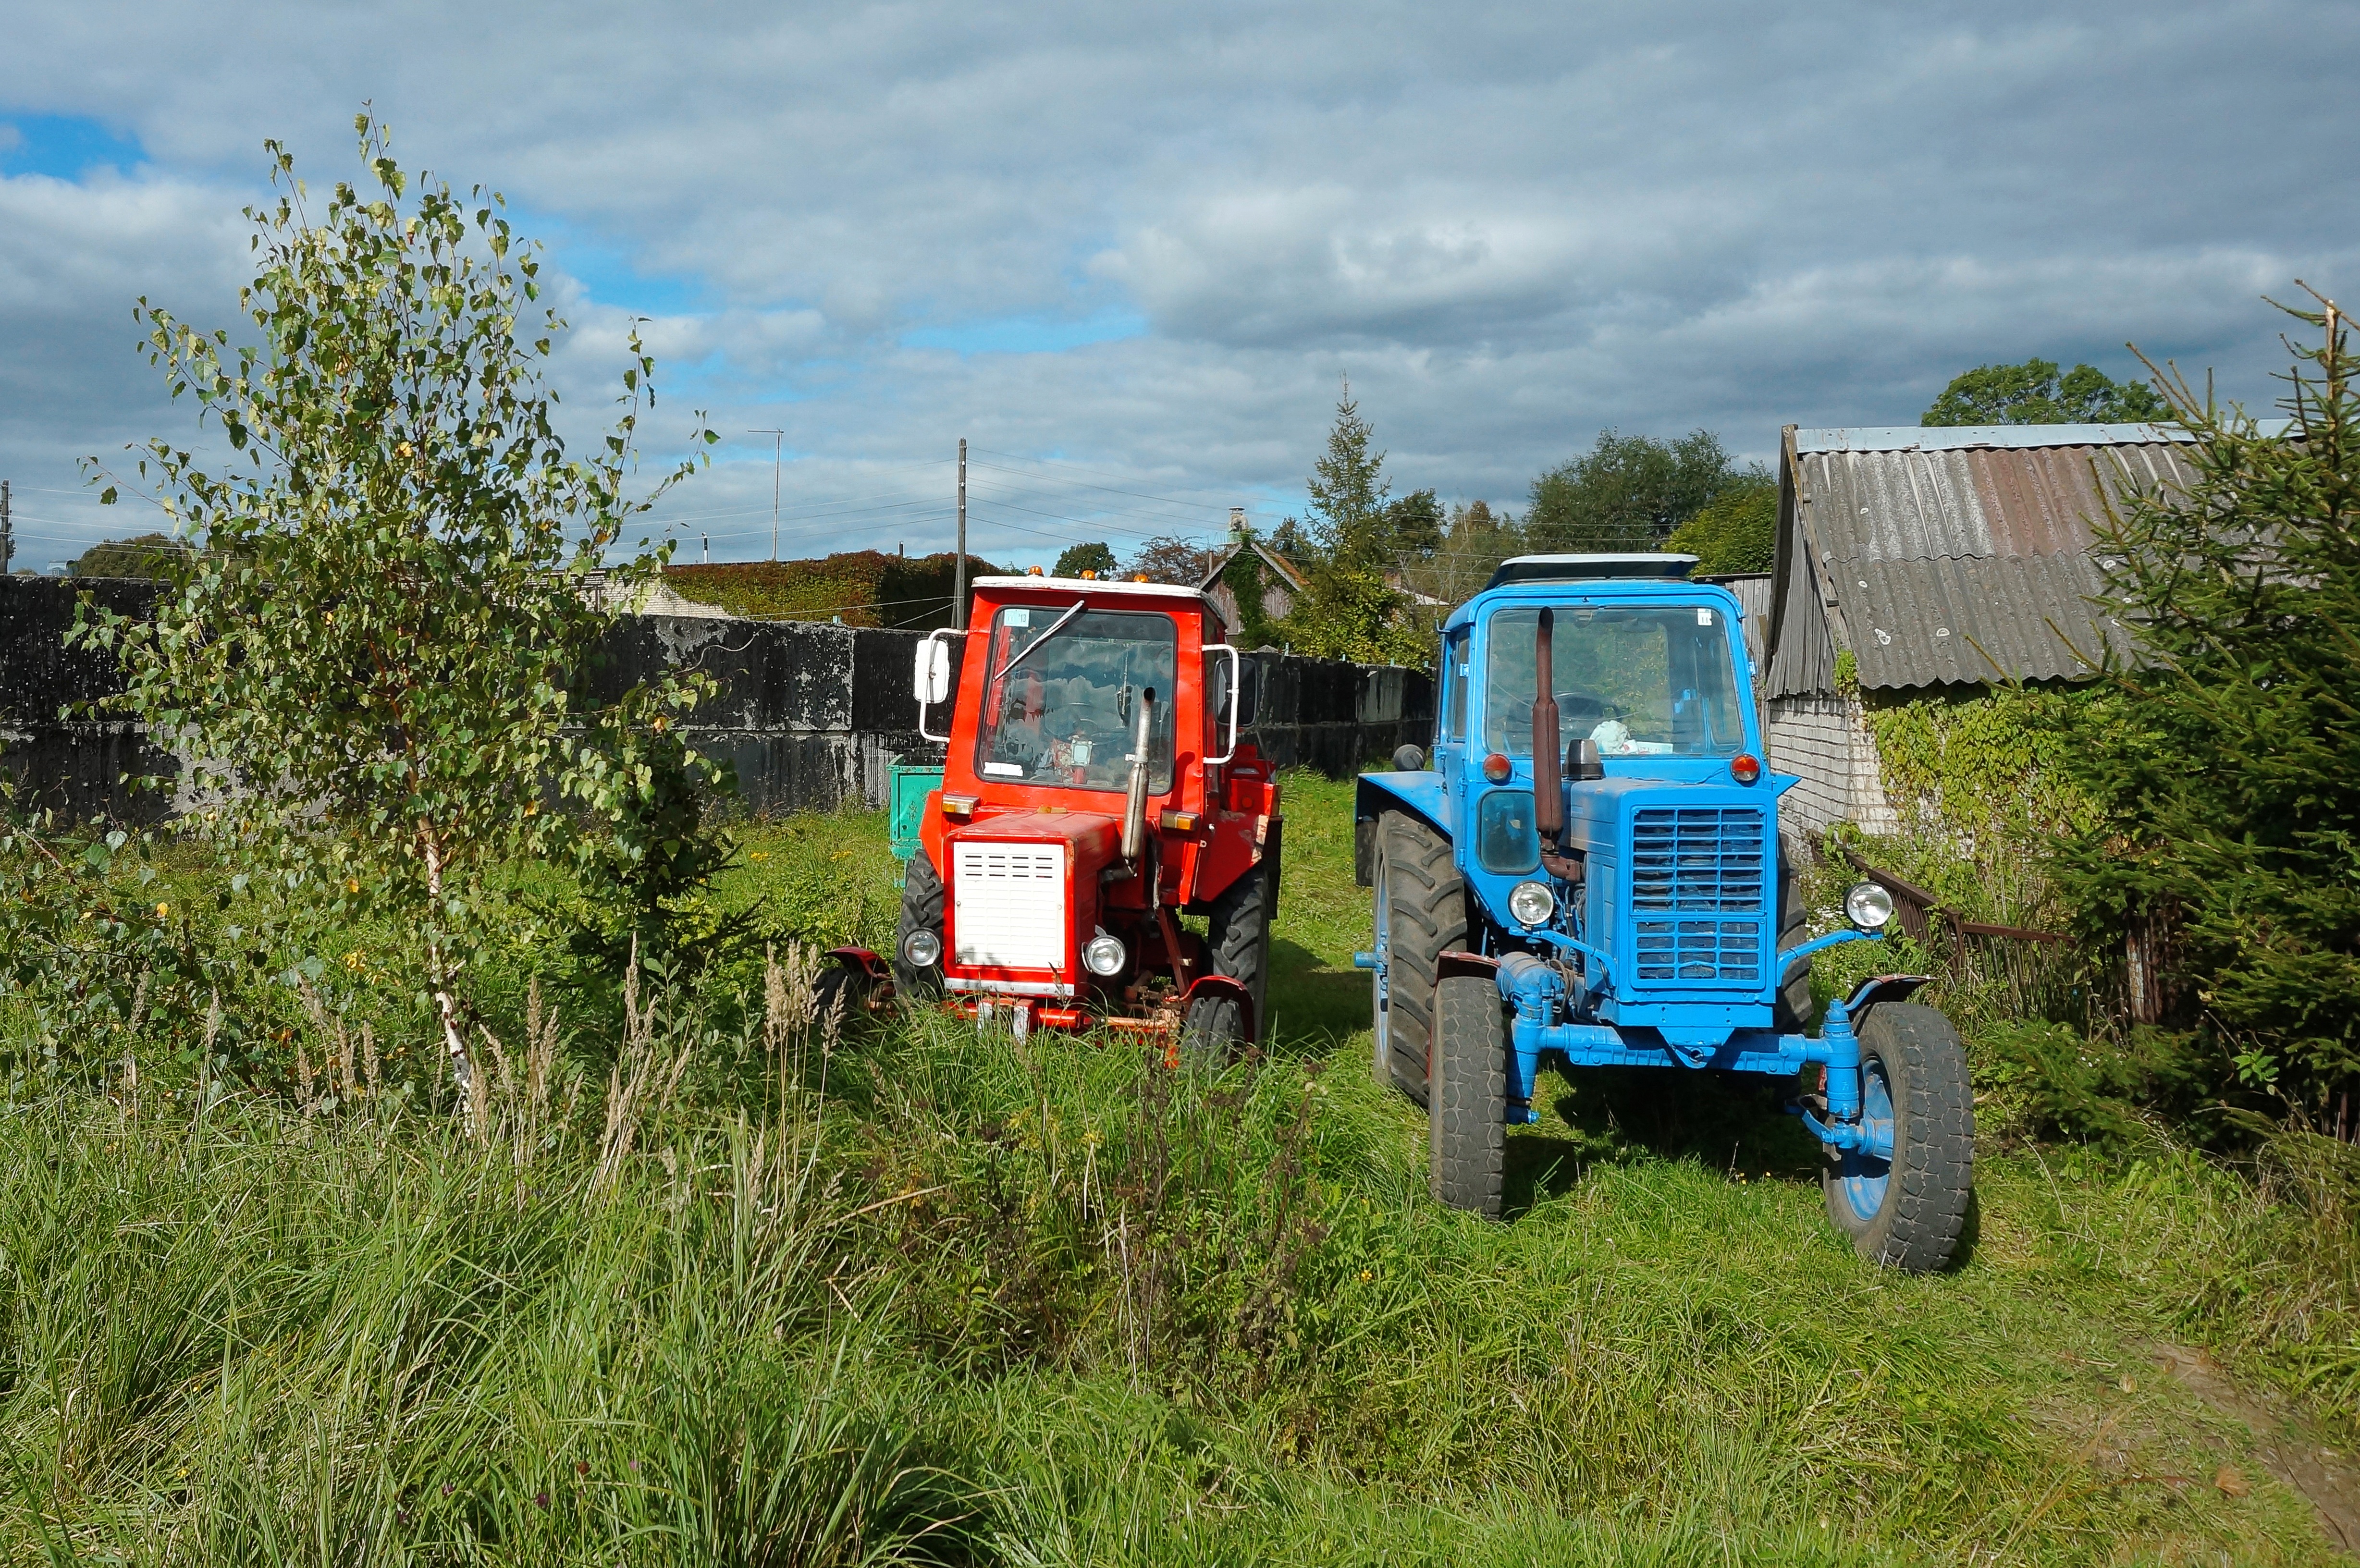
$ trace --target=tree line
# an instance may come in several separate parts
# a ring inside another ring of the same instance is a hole
[[[1522,515],[1480,499],[1445,504],[1431,485],[1394,495],[1382,452],[1347,381],[1311,476],[1305,515],[1286,517],[1261,541],[1299,571],[1306,588],[1283,615],[1262,613],[1270,569],[1241,554],[1227,572],[1251,645],[1280,641],[1298,652],[1369,662],[1425,663],[1432,655],[1438,615],[1479,590],[1501,562],[1519,553],[1671,551],[1696,555],[1699,574],[1768,572],[1775,557],[1777,477],[1759,462],[1740,463],[1717,432],[1700,428],[1670,439],[1606,428],[1586,451],[1543,471],[1530,482]],[[2035,357],[2019,364],[1983,365],[1955,376],[1920,418],[1924,426],[2134,422],[2174,419],[2171,404],[2146,384],[2119,382],[2086,363],[2060,372],[2058,363]],[[1153,582],[1201,583],[1220,551],[1178,537],[1156,536],[1122,562],[1105,541],[1074,543],[1056,560],[1057,575],[1142,576]]]

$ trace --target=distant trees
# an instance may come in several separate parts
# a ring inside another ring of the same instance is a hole
[[[87,550],[68,567],[71,574],[77,577],[135,579],[172,581],[185,572],[191,550],[188,542],[159,532],[152,532],[120,540],[106,540]]]
[[[1525,545],[1535,552],[1605,552],[1656,550],[1673,531],[1740,479],[1718,435],[1699,428],[1669,442],[1645,435],[1625,436],[1611,429],[1601,431],[1591,451],[1542,474],[1531,485],[1531,506],[1524,518]]]
[[[1423,559],[1404,564],[1404,586],[1427,596],[1455,604],[1481,588],[1501,561],[1523,550],[1523,531],[1517,518],[1480,499],[1452,506],[1437,548]]]
[[[1394,497],[1370,426],[1346,384],[1308,488],[1311,503],[1305,518],[1287,517],[1273,534],[1269,545],[1303,569],[1307,584],[1287,618],[1272,630],[1301,652],[1377,662],[1422,663],[1431,654],[1438,615],[1416,597],[1455,604],[1481,588],[1501,561],[1522,552],[1644,551],[1668,548],[1697,554],[1702,572],[1767,572],[1775,553],[1777,488],[1774,477],[1759,464],[1738,467],[1716,433],[1699,428],[1674,440],[1602,430],[1590,451],[1544,472],[1531,483],[1532,506],[1521,519],[1480,499],[1446,507],[1432,487]]]
[[[1078,578],[1085,572],[1094,572],[1101,578],[1110,578],[1119,572],[1119,562],[1112,550],[1103,540],[1069,545],[1056,559],[1053,574],[1061,578]]]
[[[2081,363],[2060,375],[2058,364],[2035,357],[2020,365],[1986,365],[1956,376],[1920,419],[1926,427],[2026,424],[2145,422],[2175,419],[2170,405],[2153,388],[2141,383],[2117,383],[2092,365]]]
[[[1777,482],[1767,471],[1757,465],[1733,477],[1721,492],[1670,534],[1664,546],[1668,550],[1697,555],[1700,573],[1766,572],[1772,569],[1775,550],[1778,500]]]
[[[1128,575],[1144,575],[1149,582],[1192,587],[1199,585],[1209,559],[1207,550],[1196,544],[1176,536],[1155,536],[1145,540],[1122,572]]]
[[[1281,531],[1308,544],[1292,554],[1304,569],[1306,586],[1283,624],[1283,635],[1299,652],[1373,663],[1423,663],[1431,643],[1431,629],[1404,613],[1411,601],[1392,581],[1403,553],[1429,554],[1441,543],[1441,508],[1430,488],[1393,502],[1382,452],[1371,451],[1372,427],[1360,418],[1348,381],[1343,387],[1325,450],[1306,484],[1311,505],[1301,525],[1290,517]]]

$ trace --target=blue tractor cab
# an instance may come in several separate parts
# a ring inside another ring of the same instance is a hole
[[[1376,948],[1355,960],[1373,972],[1376,1077],[1427,1106],[1433,1192],[1444,1203],[1498,1216],[1507,1122],[1526,1122],[1540,1066],[1636,1065],[1796,1078],[1794,1110],[1824,1148],[1829,1214],[1868,1258],[1911,1269],[1940,1269],[1954,1258],[1965,1223],[1972,1174],[1972,1102],[1961,1045],[1940,1013],[1909,1000],[1924,977],[1886,975],[1832,1003],[1813,1034],[1809,954],[1840,942],[1880,939],[1893,909],[1884,889],[1863,883],[1846,898],[1849,927],[1812,939],[1779,835],[1778,799],[1797,781],[1767,770],[1738,599],[1723,586],[1689,580],[1693,556],[1533,555],[1511,560],[1444,624],[1439,711],[1431,757],[1405,746],[1394,771],[1361,775],[1357,794],[1357,871],[1374,895]]]

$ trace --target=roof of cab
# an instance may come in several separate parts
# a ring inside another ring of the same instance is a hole
[[[1688,594],[1735,596],[1718,583],[1688,576],[1698,558],[1682,554],[1651,553],[1622,555],[1562,555],[1518,557],[1503,563],[1483,592],[1457,606],[1442,624],[1444,632],[1452,632],[1470,624],[1479,603],[1546,603],[1573,590],[1585,596],[1630,597],[1673,590]],[[1511,574],[1510,568],[1530,569]]]
[[[1668,552],[1642,553],[1539,554],[1513,557],[1501,563],[1487,584],[1487,589],[1518,583],[1611,579],[1685,579],[1698,563],[1697,556]]]
[[[1177,598],[1190,600],[1218,618],[1218,607],[1199,590],[1192,586],[1103,579],[1075,579],[1027,574],[982,576],[973,580],[972,588],[1023,589]]]

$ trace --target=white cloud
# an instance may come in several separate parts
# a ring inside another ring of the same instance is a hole
[[[659,441],[678,441],[700,406],[730,441],[676,510],[756,512],[768,549],[769,449],[739,431],[784,425],[814,540],[847,545],[899,528],[914,547],[947,538],[934,468],[964,433],[996,452],[1067,456],[1133,482],[1088,491],[1074,473],[984,504],[1011,549],[1071,522],[1223,516],[1231,499],[1279,506],[1310,464],[1341,374],[1349,373],[1403,483],[1513,501],[1535,471],[1586,445],[1598,430],[1718,429],[1740,451],[1766,452],[1780,424],[1908,420],[1959,368],[2037,353],[2129,369],[2124,340],[2222,372],[2223,390],[2267,397],[2276,322],[2257,294],[2354,276],[2352,112],[2339,72],[2360,41],[2360,11],[2331,4],[1897,6],[1155,5],[1048,5],[989,13],[928,1],[818,10],[582,5],[565,15],[442,4],[351,13],[277,1],[228,7],[126,3],[42,10],[0,64],[0,113],[86,115],[137,131],[157,172],[137,182],[0,180],[0,328],[17,347],[0,369],[0,472],[57,474],[65,457],[176,419],[126,345],[137,291],[226,312],[244,255],[235,210],[257,188],[263,136],[286,138],[314,183],[347,172],[352,110],[368,98],[394,123],[404,159],[498,186],[550,223],[575,335],[556,366],[574,419],[601,417],[631,313],[661,362]],[[1145,334],[1046,353],[953,353],[902,342],[1016,342],[976,326],[1137,318]],[[1158,508],[1120,489],[1182,497]]]

